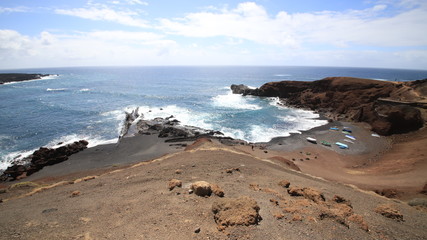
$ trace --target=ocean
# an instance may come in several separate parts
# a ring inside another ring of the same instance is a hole
[[[278,106],[276,98],[261,98],[231,94],[230,84],[243,84],[254,87],[258,87],[267,82],[284,80],[311,81],[331,76],[346,76],[395,81],[407,81],[427,78],[427,71],[365,68],[303,67],[251,67],[247,66],[229,67],[88,67],[6,70],[0,72],[56,74],[39,80],[12,83],[0,85],[0,169],[5,169],[13,161],[27,156],[42,146],[52,147],[82,139],[89,141],[89,147],[116,142],[125,116],[125,111],[130,111],[138,107],[146,119],[173,116],[183,124],[220,131],[227,136],[253,142],[267,142],[275,137],[285,136],[325,124],[326,120],[319,120],[317,114],[309,111]]]

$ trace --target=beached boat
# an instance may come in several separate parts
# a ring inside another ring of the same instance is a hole
[[[331,147],[331,143],[330,143],[326,141],[322,141],[321,144],[325,146]]]
[[[352,140],[356,140],[357,139],[353,136],[349,135],[346,135],[344,136]]]
[[[339,142],[334,143],[338,146],[339,146],[340,149],[348,149],[349,148],[348,145],[345,144],[340,142]]]
[[[316,139],[311,137],[307,137],[306,140],[309,142],[317,144],[317,140]]]
[[[336,127],[331,127],[330,130],[338,131],[340,130]]]
[[[348,128],[344,128],[341,130],[345,133],[352,133],[352,130]]]

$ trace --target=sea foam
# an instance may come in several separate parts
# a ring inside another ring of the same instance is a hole
[[[226,108],[244,110],[258,110],[262,109],[262,107],[256,104],[250,103],[250,97],[245,97],[239,94],[233,94],[231,90],[226,94],[222,95],[218,95],[212,98],[212,103],[215,107]]]

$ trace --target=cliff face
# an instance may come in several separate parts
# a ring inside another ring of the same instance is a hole
[[[267,83],[263,85],[258,89],[246,89],[240,86],[236,85],[232,89],[234,93],[240,93],[246,95],[252,95],[270,97],[281,97],[287,105],[314,110],[320,111],[327,114],[331,118],[368,123],[372,126],[372,130],[383,135],[388,135],[396,133],[402,133],[419,129],[424,125],[423,115],[425,114],[427,105],[427,80],[422,80],[402,83],[381,81],[366,79],[343,77],[332,77],[312,82],[289,81],[273,82]]]

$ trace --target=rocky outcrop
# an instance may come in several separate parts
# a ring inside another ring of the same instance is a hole
[[[132,125],[132,123],[141,115],[137,112],[139,111],[139,107],[135,108],[137,109],[132,110],[132,112],[125,112],[125,117],[122,128],[120,132],[119,139],[118,138],[119,142],[124,136],[128,134],[129,130]]]
[[[390,204],[381,204],[383,205],[378,205],[376,209],[374,211],[384,216],[385,217],[393,219],[397,221],[403,221],[403,216],[398,209],[394,206]]]
[[[232,84],[230,88],[231,88],[233,94],[241,94],[245,96],[246,95],[255,95],[254,93],[255,89],[249,88],[248,86],[241,84],[238,85]]]
[[[306,108],[322,112],[327,116],[334,119],[361,122],[367,122],[372,126],[372,130],[383,135],[388,135],[398,133],[403,133],[416,130],[422,127],[424,124],[423,114],[427,111],[427,79],[402,83],[343,77],[331,77],[320,80],[311,82],[297,81],[286,81],[266,83],[257,89],[251,89],[244,86],[237,85],[233,85],[233,92],[248,95],[267,97],[278,97],[282,99],[283,103],[293,107]]]
[[[195,194],[202,197],[209,196],[212,194],[211,184],[205,181],[198,181],[194,183],[193,183],[190,188],[192,189]]]
[[[145,135],[158,134],[158,137],[163,138],[170,138],[165,142],[181,141],[192,140],[196,140],[197,138],[206,137],[222,136],[223,134],[221,132],[217,131],[208,130],[196,127],[180,125],[180,122],[172,116],[165,118],[156,118],[149,120],[142,119],[136,123],[136,128],[139,133]]]
[[[40,79],[43,77],[49,76],[49,74],[32,74],[14,73],[3,73],[5,74],[0,74],[0,84],[2,84],[10,82],[15,82],[31,80]]]
[[[259,223],[262,219],[259,213],[260,208],[255,200],[247,196],[243,196],[238,198],[229,198],[221,199],[217,201],[212,204],[212,211],[214,215],[214,219],[218,226],[218,230],[222,231],[228,227],[237,226],[244,226],[255,225]]]
[[[56,164],[67,160],[69,156],[83,150],[87,148],[88,142],[84,140],[81,140],[55,149],[42,147],[38,150],[28,157],[29,163],[25,165],[20,164],[16,164],[9,167],[4,171],[1,177],[2,180],[7,180],[9,179],[14,180],[23,177],[28,176],[42,169],[43,167]]]

